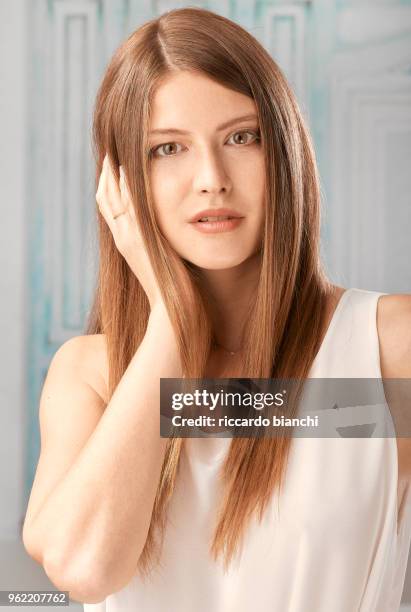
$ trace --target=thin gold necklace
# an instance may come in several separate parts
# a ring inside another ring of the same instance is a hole
[[[241,347],[236,351],[232,351],[226,348],[218,343],[214,341],[214,346],[216,346],[223,349],[223,350],[227,352],[232,356],[236,355],[241,349]]]

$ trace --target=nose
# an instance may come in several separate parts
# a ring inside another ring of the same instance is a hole
[[[194,189],[198,192],[203,192],[214,193],[227,192],[231,190],[231,179],[225,168],[222,160],[219,155],[210,149],[207,149],[202,152],[198,159],[193,181],[194,185]]]

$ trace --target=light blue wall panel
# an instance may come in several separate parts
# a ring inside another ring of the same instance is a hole
[[[193,3],[139,0],[33,0],[30,5],[30,144],[28,153],[29,171],[29,292],[30,310],[28,368],[29,401],[27,416],[26,496],[31,488],[39,453],[38,404],[43,381],[52,355],[67,338],[81,334],[93,287],[96,264],[94,216],[94,170],[89,146],[91,114],[95,93],[109,57],[125,36],[149,19],[169,9],[188,5],[206,7],[237,21],[265,45],[289,78],[314,139],[324,198],[323,250],[331,277],[341,284],[392,291],[409,291],[411,279],[404,257],[410,232],[409,211],[410,112],[410,0],[383,2],[357,2],[322,0],[288,2],[248,0],[219,0]],[[377,168],[382,169],[378,191],[373,192]],[[396,207],[391,221],[386,215],[395,197]],[[381,246],[376,257],[375,243]]]

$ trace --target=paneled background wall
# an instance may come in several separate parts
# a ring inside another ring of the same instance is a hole
[[[323,224],[323,253],[331,278],[344,285],[393,292],[411,292],[410,246],[411,88],[411,3],[320,0],[287,2],[240,0],[233,2],[216,1],[191,3],[221,13],[246,27],[270,52],[290,80],[314,138],[324,195]],[[90,147],[91,112],[96,89],[109,58],[121,41],[141,24],[156,15],[187,3],[132,0],[35,0],[30,3],[30,161],[28,178],[30,186],[30,275],[31,310],[29,364],[30,392],[26,493],[31,485],[38,453],[37,419],[38,397],[51,356],[65,339],[81,333],[91,298],[96,267],[94,167]]]
[[[268,49],[290,80],[314,138],[323,191],[322,253],[330,276],[338,284],[394,293],[411,293],[410,247],[411,87],[411,2],[403,0],[321,0],[301,1],[216,0],[190,3],[223,14],[244,26]],[[91,112],[96,91],[109,57],[124,38],[145,21],[165,11],[189,4],[159,0],[28,0],[19,4],[24,12],[27,35],[25,59],[27,69],[24,216],[26,231],[26,395],[22,409],[25,419],[21,432],[25,451],[23,487],[19,517],[15,511],[16,497],[0,510],[0,533],[7,537],[18,536],[39,455],[38,401],[50,359],[60,345],[72,336],[81,334],[94,287],[96,268],[95,198],[94,168],[90,145]],[[19,449],[9,450],[17,462]]]

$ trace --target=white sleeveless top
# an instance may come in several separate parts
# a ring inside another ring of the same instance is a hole
[[[160,566],[145,584],[136,574],[127,585],[98,604],[83,604],[86,612],[399,612],[411,537],[411,505],[408,488],[397,521],[397,447],[395,437],[375,438],[295,438],[290,451],[287,475],[281,496],[281,517],[278,513],[274,494],[261,523],[252,519],[245,536],[241,554],[235,558],[227,573],[223,572],[221,561],[214,563],[208,553],[220,490],[216,475],[231,442],[230,438],[186,438],[181,458],[181,467],[170,509]],[[342,295],[310,372],[310,378],[381,378],[376,316],[377,299],[382,293],[351,288]]]

